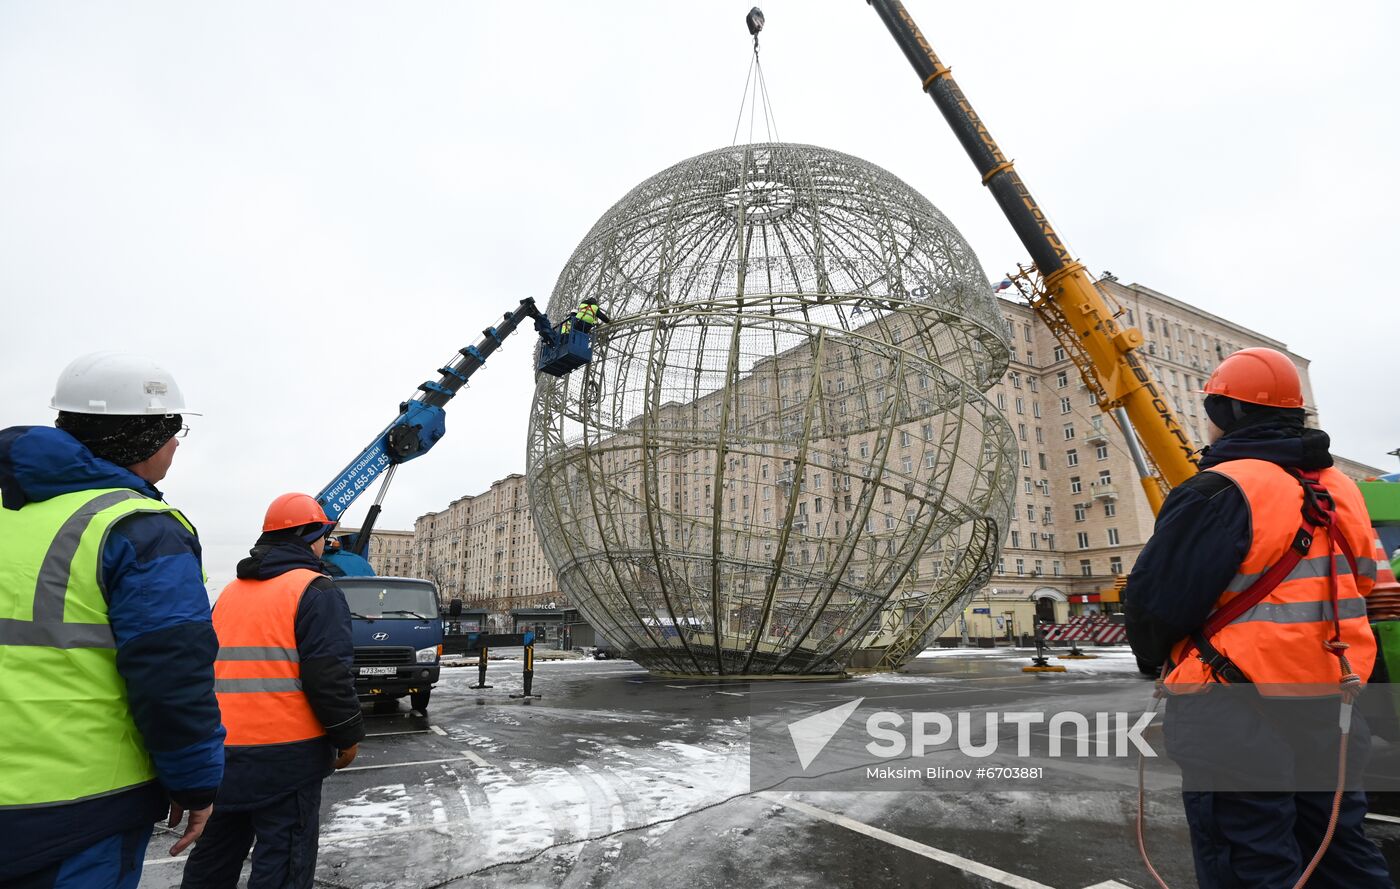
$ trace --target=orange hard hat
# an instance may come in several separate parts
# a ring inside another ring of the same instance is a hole
[[[1300,376],[1296,367],[1286,355],[1272,348],[1254,347],[1238,351],[1225,358],[1212,374],[1204,388],[1204,393],[1224,396],[1238,401],[1279,408],[1303,408]]]
[[[314,524],[333,525],[320,504],[310,495],[295,492],[281,495],[274,500],[268,508],[262,530],[268,532]]]

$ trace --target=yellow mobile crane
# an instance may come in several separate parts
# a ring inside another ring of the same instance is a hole
[[[1153,513],[1158,512],[1168,490],[1197,473],[1196,447],[1136,352],[1144,341],[1140,330],[1118,323],[1123,310],[1111,305],[1083,264],[1076,261],[960,89],[899,0],[869,0],[922,80],[923,88],[942,112],[1033,260],[1033,267],[1022,267],[1011,279],[1073,360],[1088,388],[1094,393],[1102,410],[1113,418],[1123,432]]]

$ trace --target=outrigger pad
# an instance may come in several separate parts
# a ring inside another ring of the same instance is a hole
[[[555,377],[563,377],[578,367],[591,362],[591,337],[585,332],[572,331],[561,336],[556,346],[542,345],[538,370]]]

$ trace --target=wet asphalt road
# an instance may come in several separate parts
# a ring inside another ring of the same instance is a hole
[[[956,790],[751,792],[748,731],[749,715],[787,709],[800,716],[858,697],[907,698],[951,709],[1043,700],[1086,689],[1139,708],[1148,690],[1130,671],[1088,670],[1084,675],[1028,676],[1019,672],[1024,659],[981,657],[919,659],[906,674],[825,683],[674,680],[651,676],[628,661],[537,663],[534,685],[540,699],[521,700],[520,661],[492,661],[489,689],[475,691],[476,668],[445,669],[426,717],[367,711],[370,734],[353,766],[325,782],[317,885],[335,887],[656,887],[989,887],[1077,889],[1152,886],[1135,849],[1136,775],[1132,769],[1094,773],[1079,791],[1035,792],[991,781]],[[1180,800],[1168,777],[1152,776],[1149,783],[1149,845],[1159,870],[1172,887],[1194,885]],[[156,833],[141,886],[177,887],[182,864],[166,857],[171,838]],[[1367,825],[1400,873],[1400,822]]]

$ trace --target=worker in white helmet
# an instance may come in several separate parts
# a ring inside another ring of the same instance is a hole
[[[144,852],[157,819],[176,827],[188,811],[188,822],[170,854],[179,854],[200,836],[222,777],[224,733],[214,691],[215,640],[195,529],[154,487],[168,474],[189,414],[177,383],[165,369],[144,357],[107,352],[81,356],[62,371],[50,406],[58,411],[56,426],[17,426],[0,431],[0,709],[0,755],[6,764],[0,783],[0,885],[133,889],[139,881]]]

